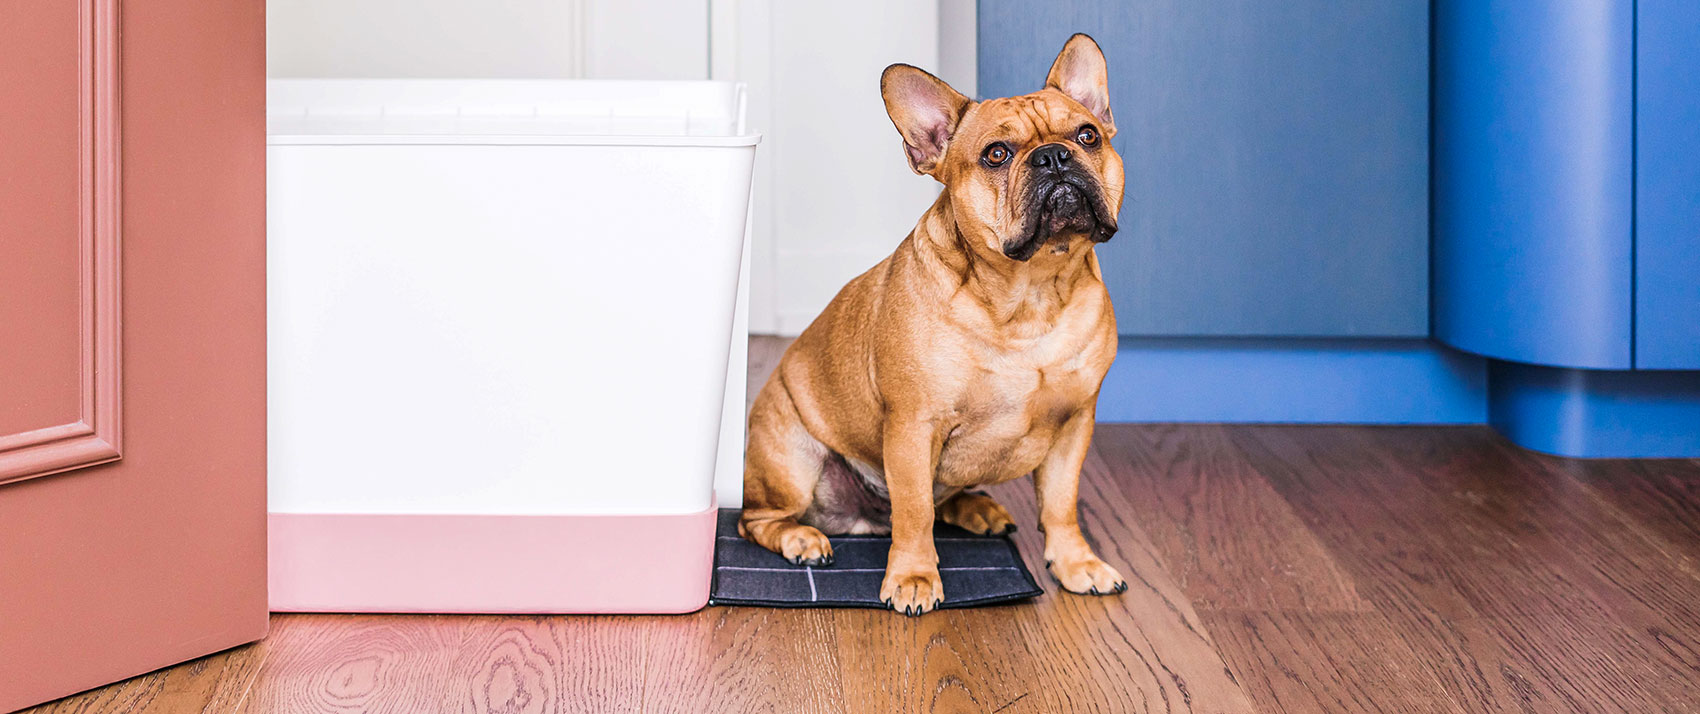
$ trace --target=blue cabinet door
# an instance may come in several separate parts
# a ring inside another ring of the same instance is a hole
[[[1070,0],[1036,3],[1013,0],[979,0],[978,83],[983,97],[1022,94],[1040,89],[1052,59],[1072,32],[1088,32],[1102,45],[1110,64],[1111,100],[1120,133],[1114,142],[1127,163],[1126,197],[1118,237],[1098,249],[1124,335],[1426,336],[1429,331],[1428,303],[1428,2],[1421,0],[1232,2],[1225,0]]]
[[[1645,369],[1700,369],[1700,4],[1692,0],[1641,0],[1637,3],[1635,265],[1635,367]]]
[[[1436,0],[1434,10],[1434,337],[1466,351],[1513,361],[1582,368],[1625,369],[1631,367],[1632,287],[1633,46],[1633,0],[1542,0],[1534,2],[1484,2],[1480,0]]]

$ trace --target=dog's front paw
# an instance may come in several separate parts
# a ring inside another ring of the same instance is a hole
[[[1127,588],[1127,582],[1115,569],[1095,556],[1076,560],[1048,562],[1046,567],[1065,590],[1080,594],[1106,595],[1124,592]]]
[[[782,550],[781,555],[795,565],[822,567],[831,565],[834,560],[833,548],[827,537],[818,529],[805,525],[796,525],[789,529],[781,538]]]
[[[882,584],[880,596],[883,601],[894,610],[913,616],[919,615],[937,608],[942,602],[943,594],[942,583],[937,569],[932,569],[927,571],[902,573],[888,571]]]

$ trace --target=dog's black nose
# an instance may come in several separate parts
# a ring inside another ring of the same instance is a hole
[[[1065,145],[1058,143],[1054,143],[1041,146],[1033,150],[1029,158],[1029,162],[1032,167],[1044,169],[1060,170],[1064,168],[1071,158],[1071,152]]]

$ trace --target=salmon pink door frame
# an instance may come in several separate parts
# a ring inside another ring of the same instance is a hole
[[[119,291],[120,180],[117,0],[89,0],[79,4],[79,145],[80,352],[78,362],[81,371],[78,420],[0,436],[0,484],[36,477],[115,460],[121,457],[121,383]]]

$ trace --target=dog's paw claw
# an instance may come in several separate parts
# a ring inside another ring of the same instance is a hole
[[[1064,561],[1046,565],[1047,568],[1064,589],[1078,594],[1107,595],[1125,592],[1127,588],[1125,579],[1113,568],[1096,557],[1092,557],[1075,561]]]
[[[930,572],[921,572],[902,575],[887,574],[881,588],[881,599],[889,607],[908,616],[918,616],[937,608],[942,604],[943,590],[938,574],[935,570]]]

